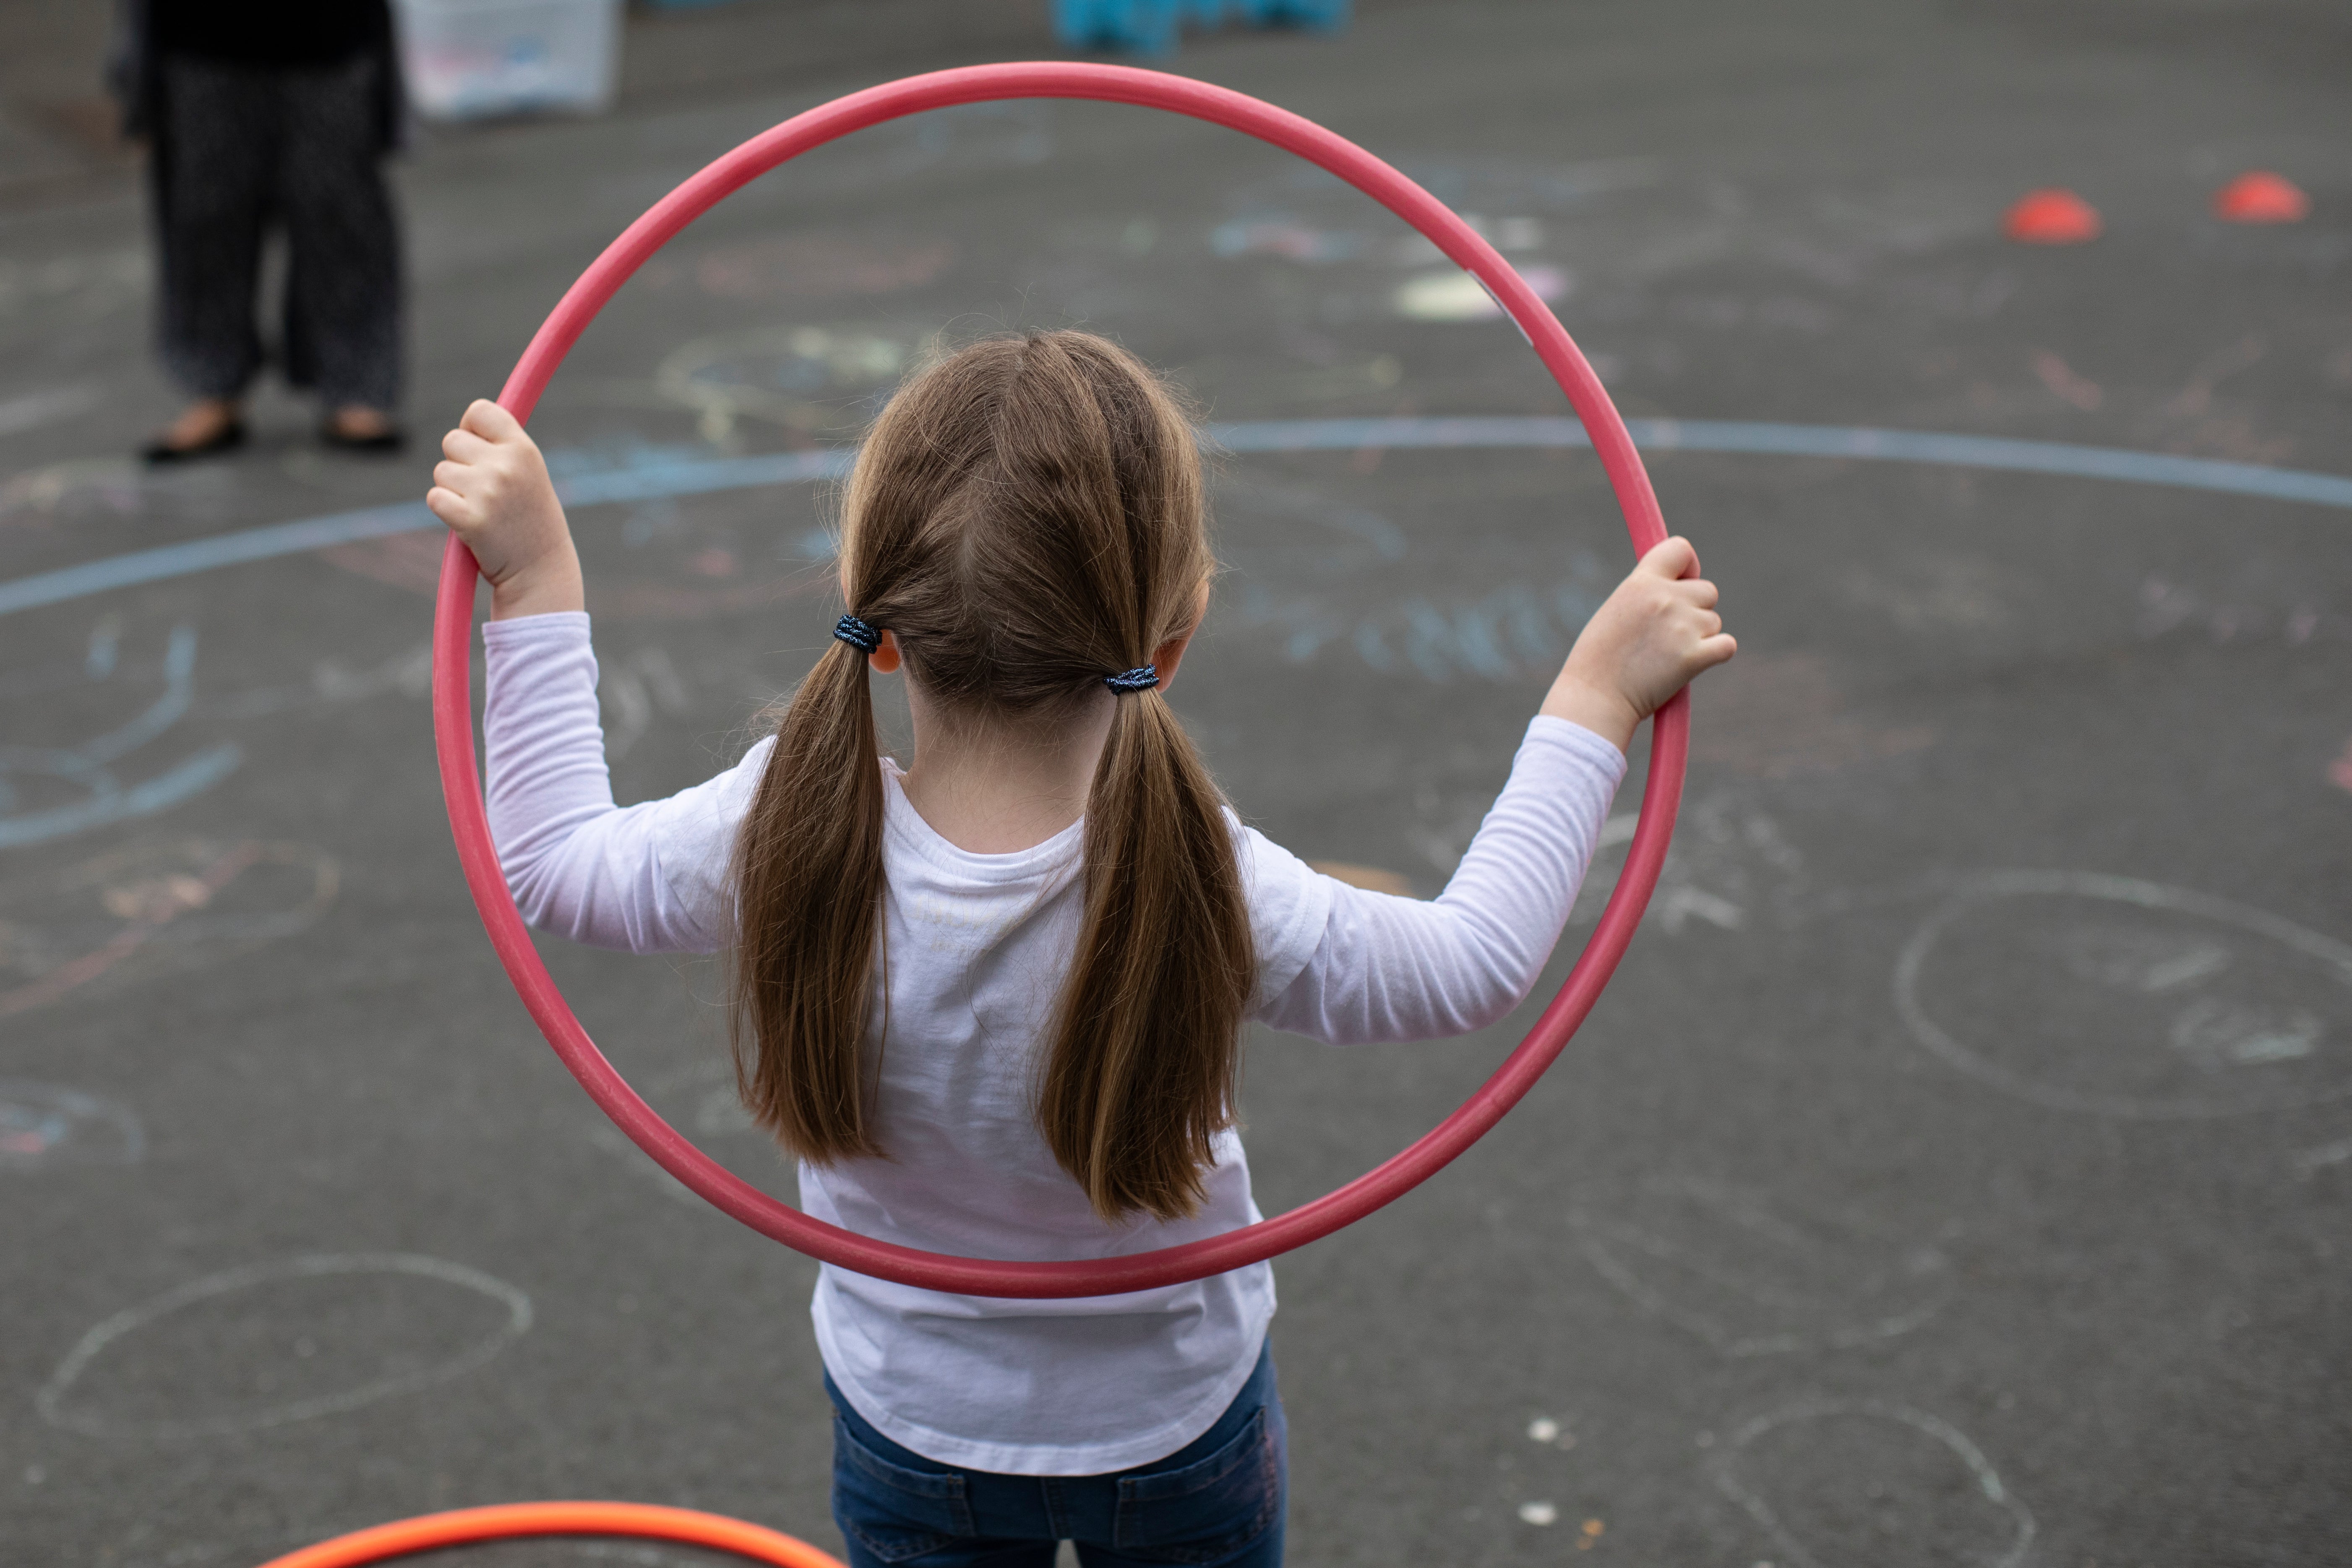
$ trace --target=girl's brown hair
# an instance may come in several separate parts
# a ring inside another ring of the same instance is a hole
[[[1100,337],[1064,331],[981,342],[922,371],[895,395],[868,436],[845,489],[841,562],[850,613],[894,635],[911,680],[960,723],[1073,722],[1090,702],[1117,702],[1085,814],[1082,922],[1038,1077],[1037,1122],[1046,1143],[1104,1218],[1180,1217],[1197,1209],[1216,1135],[1234,1121],[1240,1029],[1255,963],[1235,853],[1219,792],[1158,690],[1110,697],[1103,678],[1150,662],[1155,648],[1188,632],[1212,569],[1195,432],[1175,397],[1141,363]],[[737,845],[738,931],[731,998],[738,1079],[747,1107],[789,1152],[818,1164],[883,1154],[872,1129],[861,1045],[876,1013],[884,797],[865,655],[836,640],[793,696]]]

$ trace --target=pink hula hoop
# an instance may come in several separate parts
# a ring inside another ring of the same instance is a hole
[[[955,1258],[885,1243],[814,1220],[720,1167],[653,1111],[597,1049],[538,957],[502,877],[488,829],[476,759],[469,693],[469,643],[477,563],[453,534],[444,560],[434,634],[434,721],[440,772],[456,845],[472,896],[508,976],[559,1058],[614,1123],[669,1173],[716,1207],[755,1230],[824,1262],[919,1288],[999,1298],[1088,1297],[1162,1287],[1246,1266],[1320,1238],[1398,1198],[1466,1151],[1534,1085],[1586,1016],[1630,942],[1659,876],[1679,804],[1689,743],[1686,693],[1656,714],[1641,817],[1617,885],[1582,955],[1528,1035],[1483,1086],[1435,1129],[1375,1169],[1324,1197],[1258,1224],[1175,1247],[1082,1261],[1011,1261]],[[1021,98],[1077,99],[1132,104],[1180,113],[1246,133],[1315,163],[1383,204],[1480,279],[1522,331],[1586,426],[1639,552],[1666,538],[1657,500],[1622,421],[1578,348],[1533,289],[1468,225],[1396,169],[1307,119],[1221,87],[1162,73],[1099,64],[1038,62],[955,68],[879,85],[801,114],[740,145],[685,182],[627,228],[574,283],[534,336],[500,394],[499,403],[525,421],[572,344],[620,286],[666,242],[730,192],[794,156],[856,131],[916,112],[961,104]]]

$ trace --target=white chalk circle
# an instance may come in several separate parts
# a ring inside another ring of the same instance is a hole
[[[1895,1006],[1918,1042],[1954,1068],[2011,1095],[2053,1109],[2139,1121],[2208,1118],[2307,1106],[2352,1095],[2352,947],[2281,918],[2208,895],[2127,878],[2082,872],[2005,871],[1976,878],[1930,914],[1902,951],[1893,977]]]
[[[480,1270],[430,1257],[404,1254],[310,1255],[228,1270],[192,1281],[106,1320],[83,1336],[35,1396],[39,1414],[58,1426],[91,1436],[183,1436],[245,1432],[342,1412],[455,1378],[482,1366],[530,1328],[533,1307],[525,1292]]]
[[[1975,1568],[2020,1568],[2032,1548],[2038,1528],[2025,1503],[2010,1491],[1979,1447],[1949,1424],[1928,1413],[1874,1400],[1808,1400],[1756,1418],[1735,1431],[1712,1462],[1715,1484],[1755,1520],[1777,1547],[1779,1568],[1894,1568],[1965,1563]]]
[[[1843,1215],[1800,1212],[1744,1187],[1687,1176],[1665,1176],[1579,1207],[1570,1218],[1579,1245],[1594,1269],[1643,1310],[1690,1332],[1728,1358],[1852,1348],[1900,1336],[1927,1322],[1940,1308],[1952,1288],[1948,1260],[1931,1242],[1881,1234]]]
[[[137,1163],[144,1154],[144,1133],[139,1120],[128,1108],[66,1087],[0,1079],[0,1173],[29,1173],[66,1166],[123,1165]]]

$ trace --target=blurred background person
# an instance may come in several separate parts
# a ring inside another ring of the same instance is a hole
[[[316,390],[324,410],[319,433],[329,446],[362,450],[396,450],[403,437],[394,417],[402,374],[402,285],[397,222],[381,163],[397,139],[403,108],[388,0],[311,0],[287,5],[224,5],[199,0],[121,0],[111,84],[124,104],[126,133],[147,139],[157,257],[159,347],[166,373],[193,400],[142,451],[149,462],[166,463],[231,450],[245,439],[242,401],[265,358],[257,316],[264,243],[270,228],[282,229],[289,248],[278,358],[289,384]]]

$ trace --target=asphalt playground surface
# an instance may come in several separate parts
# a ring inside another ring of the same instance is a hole
[[[1744,651],[1699,691],[1681,830],[1651,916],[1595,1015],[1539,1088],[1477,1149],[1398,1205],[1280,1263],[1276,1347],[1292,1430],[1291,1558],[1299,1564],[1633,1563],[1698,1568],[2332,1568],[2352,1559],[2352,489],[2231,468],[2351,476],[2352,27],[2318,4],[1366,5],[1348,34],[1195,37],[1166,64],[1295,108],[1401,165],[1503,245],[1645,426],[1666,518],[1698,542]],[[827,1416],[804,1310],[814,1266],[705,1209],[610,1131],[539,1039],[486,946],[455,865],[430,753],[424,661],[438,539],[359,514],[420,496],[435,433],[499,384],[541,316],[606,240],[694,167],[793,111],[910,70],[1055,54],[1036,6],[741,5],[632,23],[625,96],[609,117],[435,132],[397,165],[413,268],[413,451],[374,462],[319,452],[306,405],[273,390],[233,460],[158,475],[126,456],[173,407],[148,352],[149,262],[135,169],[86,134],[101,6],[7,5],[0,209],[0,1563],[236,1568],[340,1531],[436,1509],[559,1496],[675,1503],[753,1519],[830,1547]],[[1369,200],[1239,136],[1133,109],[1025,102],[863,132],[744,190],[660,255],[583,339],[533,422],[574,496],[623,799],[704,778],[821,648],[831,617],[823,468],[929,334],[1084,323],[1171,369],[1235,435],[1216,487],[1225,582],[1176,698],[1244,816],[1300,853],[1427,896],[1443,885],[1571,636],[1630,556],[1599,466],[1549,426],[1567,407],[1507,321]],[[1250,1043],[1247,1133],[1269,1213],[1333,1188],[1432,1126],[1514,1045],[1590,929],[1607,861],[1536,1002],[1467,1041],[1336,1052],[1268,1034]],[[707,963],[636,960],[546,943],[547,959],[601,1046],[659,1110],[740,1173],[788,1195],[790,1175],[732,1105]],[[312,518],[319,546],[128,581],[45,574]],[[2106,219],[2094,244],[2033,249],[2000,237],[2005,205],[2045,184],[2078,190]],[[2308,221],[2260,228],[2217,223],[2210,192],[2245,168],[2283,172],[2313,195]],[[1856,429],[2063,443],[2144,458],[1917,461]],[[450,1563],[705,1563],[685,1550],[573,1542],[451,1552]]]

